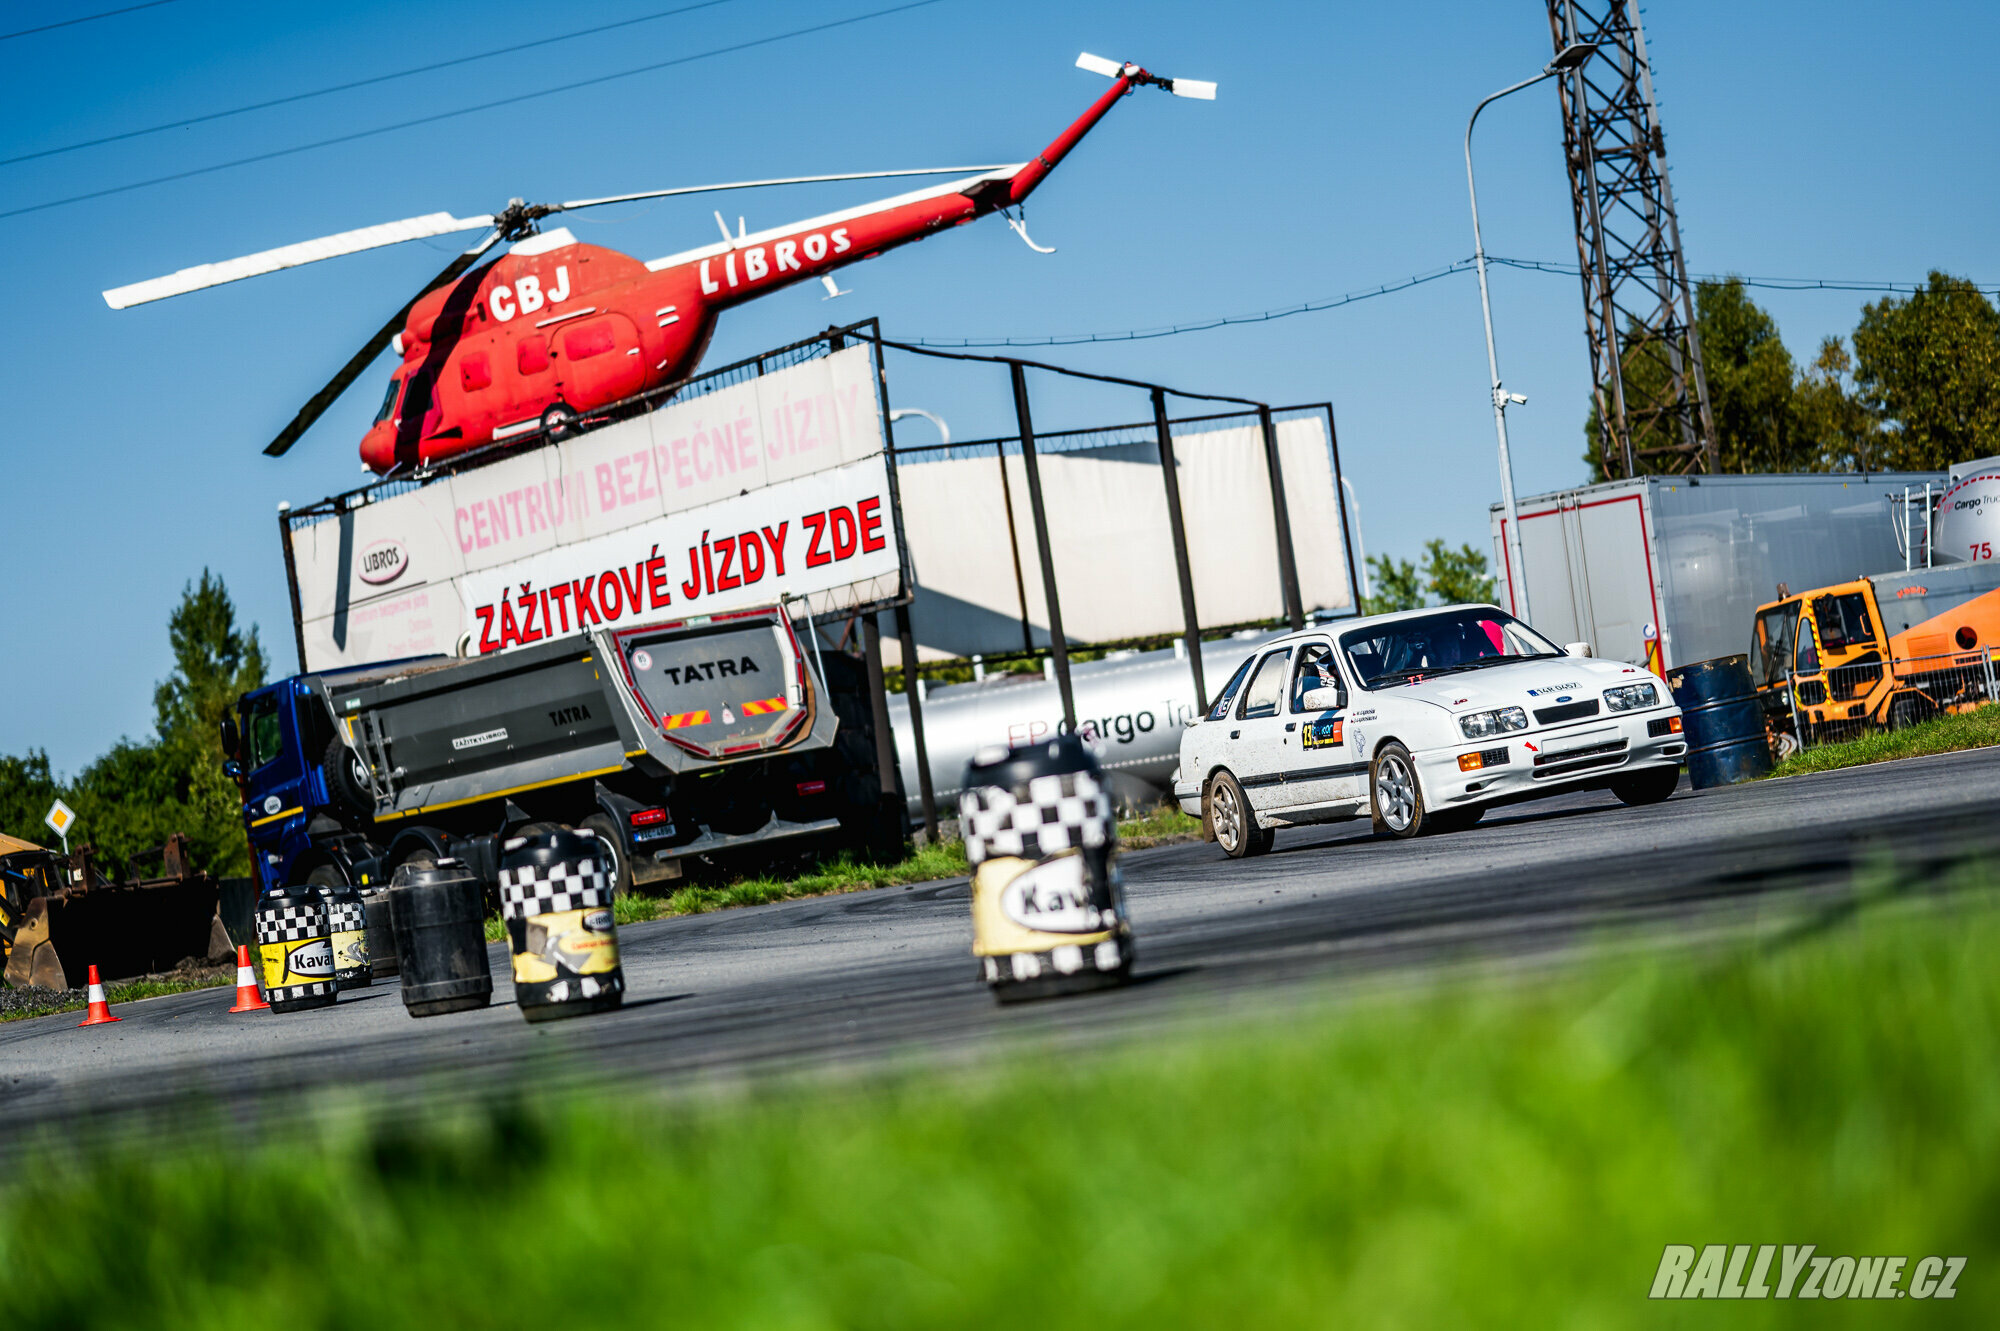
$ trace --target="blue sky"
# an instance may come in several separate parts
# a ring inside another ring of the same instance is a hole
[[[1540,4],[940,3],[543,99],[2,220],[12,318],[4,322],[7,504],[0,528],[0,753],[41,747],[72,773],[121,736],[150,732],[152,686],[171,668],[164,623],[184,583],[206,566],[221,574],[282,672],[295,668],[274,509],[358,483],[357,443],[390,368],[386,358],[282,461],[259,452],[290,414],[449,253],[449,242],[406,245],[116,313],[98,291],[191,265],[409,215],[748,177],[1018,159],[1039,148],[1103,87],[1071,63],[1081,49],[1221,84],[1213,105],[1147,94],[1129,99],[1041,189],[1028,212],[1041,257],[992,219],[846,272],[839,304],[801,287],[725,316],[710,365],[872,313],[898,336],[1030,335],[1153,326],[1340,295],[1464,259],[1471,250],[1459,141],[1473,104],[1548,60],[1547,24]],[[1733,4],[1658,4],[1645,13],[1689,263],[1696,272],[1907,280],[1934,268],[2000,281],[1995,155],[1971,144],[1993,119],[2000,12],[1989,5]],[[1062,363],[1281,402],[1332,399],[1370,550],[1413,557],[1429,536],[1486,544],[1486,507],[1498,494],[1476,286],[1466,274],[1330,312],[1147,342],[1049,350]],[[8,157],[672,8],[673,0],[263,6],[235,0],[175,3],[0,43],[0,155]],[[731,0],[692,13],[221,121],[0,168],[0,211],[332,137],[882,9],[894,0]],[[1501,270],[1492,281],[1503,374],[1531,402],[1509,415],[1522,492],[1578,483],[1588,375],[1577,280]],[[1546,84],[1488,110],[1476,146],[1490,252],[1560,261],[1575,258],[1554,89]],[[710,240],[715,200],[614,208],[573,226],[580,238],[651,258]],[[962,437],[1005,428],[1003,385],[911,368],[891,385],[896,402],[940,411]],[[1795,355],[1853,327],[1863,295],[1761,292]],[[758,228],[895,191],[865,184],[733,196],[721,206]],[[1125,418],[1135,404],[1109,394],[1049,391],[1037,404],[1046,428]],[[112,0],[9,5],[7,32],[117,7]]]

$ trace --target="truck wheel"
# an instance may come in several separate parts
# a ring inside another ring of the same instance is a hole
[[[1242,787],[1235,777],[1226,770],[1217,773],[1210,781],[1206,801],[1216,842],[1229,858],[1239,859],[1264,853],[1270,849],[1275,834],[1259,827]]]
[[[1928,719],[1928,709],[1922,699],[1907,695],[1898,698],[1891,704],[1888,714],[1888,728],[1892,731],[1901,731]]]
[[[606,878],[614,895],[622,895],[632,887],[632,876],[628,852],[621,838],[615,821],[605,813],[600,812],[584,819],[578,830],[591,833],[604,850],[608,862]]]
[[[339,887],[348,885],[348,878],[337,866],[329,864],[321,864],[314,867],[306,876],[305,885],[311,887]]]
[[[1678,766],[1645,769],[1611,782],[1610,790],[1623,803],[1630,806],[1641,806],[1663,802],[1673,794],[1679,783],[1680,773]]]
[[[359,755],[336,736],[329,743],[322,760],[321,768],[329,794],[334,802],[355,813],[364,814],[373,812],[375,803],[366,768]]]
[[[1378,749],[1370,767],[1371,816],[1375,831],[1401,839],[1413,838],[1426,830],[1428,819],[1414,762],[1404,745],[1392,741]]]

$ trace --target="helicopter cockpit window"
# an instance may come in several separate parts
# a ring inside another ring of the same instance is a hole
[[[379,423],[389,418],[396,404],[401,386],[401,377],[392,377],[389,382],[386,394],[374,422]]]

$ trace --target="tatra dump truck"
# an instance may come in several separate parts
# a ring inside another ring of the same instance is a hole
[[[883,790],[863,667],[845,656],[804,649],[783,606],[596,631],[475,658],[429,657],[297,675],[244,695],[223,728],[223,745],[244,795],[244,815],[262,890],[297,884],[387,884],[398,865],[455,857],[493,883],[505,837],[562,827],[592,832],[611,852],[614,890],[680,878],[685,861],[844,847],[880,857],[900,851],[906,825],[898,786]]]

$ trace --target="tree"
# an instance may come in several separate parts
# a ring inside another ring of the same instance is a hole
[[[1696,286],[1696,326],[1701,342],[1720,471],[1731,473],[1831,471],[1883,465],[1877,458],[1879,439],[1875,410],[1858,396],[1848,376],[1853,367],[1839,339],[1827,339],[1811,366],[1801,371],[1782,342],[1774,319],[1750,298],[1742,278],[1702,281]],[[1627,383],[1641,399],[1665,387],[1668,370],[1656,344],[1639,345],[1637,328],[1629,329],[1624,364]],[[1594,398],[1586,423],[1587,452],[1593,480],[1606,480],[1598,441],[1600,418]]]
[[[1380,555],[1368,557],[1373,593],[1366,599],[1364,610],[1366,614],[1380,614],[1419,608],[1423,603],[1423,590],[1416,567],[1408,561],[1399,561]]]
[[[31,750],[24,756],[0,755],[0,833],[45,846],[59,839],[45,826],[44,819],[54,801],[61,793],[53,777],[45,750]]]
[[[58,793],[78,811],[78,836],[98,849],[101,871],[117,877],[131,857],[162,844],[174,831],[186,834],[193,866],[221,875],[244,875],[250,866],[237,789],[221,772],[220,720],[240,694],[263,684],[265,661],[255,628],[239,632],[232,603],[221,580],[204,570],[198,584],[188,584],[168,626],[176,668],[155,690],[156,735],[148,740],[122,739],[66,785],[54,780],[45,752],[31,750],[25,758],[0,756],[0,830],[47,844],[41,818]]]
[[[1495,591],[1495,579],[1490,576],[1487,556],[1468,543],[1456,550],[1449,549],[1441,539],[1434,538],[1426,543],[1425,589],[1438,598],[1438,604],[1479,603],[1492,602]]]
[[[1855,381],[1866,404],[1891,422],[1885,433],[1883,465],[1900,469],[1943,469],[1951,463],[2000,451],[2000,313],[1972,283],[1933,270],[1925,287],[1907,298],[1888,297],[1865,307],[1854,335]]]

